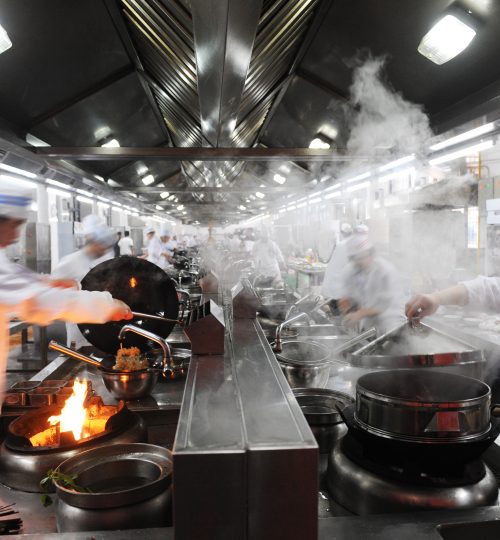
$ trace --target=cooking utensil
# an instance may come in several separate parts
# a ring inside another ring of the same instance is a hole
[[[133,312],[160,316],[161,320],[143,318],[141,328],[151,332],[163,338],[168,337],[178,319],[179,303],[174,283],[162,269],[146,260],[128,256],[122,256],[104,262],[91,269],[82,281],[82,289],[93,291],[109,291],[112,296],[125,302]],[[86,339],[93,345],[100,350],[114,355],[119,347],[118,332],[128,321],[121,321],[102,324],[79,324],[79,328]],[[147,340],[137,334],[128,334],[125,346],[137,346],[143,351],[148,348]]]
[[[360,427],[373,434],[397,440],[427,443],[446,442],[463,443],[484,438],[490,431],[491,403],[491,388],[479,380],[459,375],[415,369],[405,369],[374,372],[359,377],[356,388],[356,401],[355,420]],[[496,415],[499,409],[494,409]]]
[[[281,346],[281,351],[276,353],[276,357],[287,380],[291,387],[299,388],[310,387],[321,388],[326,386],[329,377],[330,365],[330,351],[325,347],[317,342],[307,341],[289,340],[291,341],[284,341]]]
[[[102,362],[77,352],[54,341],[49,342],[49,348],[67,355],[73,358],[90,364],[98,368],[104,383],[108,391],[118,399],[131,400],[139,399],[149,395],[157,382],[162,368],[149,368],[141,370],[131,371],[121,371],[113,370],[109,363],[109,359],[106,359],[106,366]]]

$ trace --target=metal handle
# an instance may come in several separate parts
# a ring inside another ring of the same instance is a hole
[[[94,366],[102,368],[102,366],[100,362],[94,359],[82,354],[62,345],[52,339],[48,344],[48,348],[55,351],[60,352],[75,359],[85,362]]]
[[[174,322],[178,323],[181,322],[176,319],[172,319],[155,315],[138,312],[132,312],[133,317],[136,318],[149,319],[164,322]]]
[[[496,417],[500,417],[500,406],[499,404],[495,404],[491,406],[490,412],[491,416]]]
[[[337,354],[342,353],[358,344],[358,343],[375,336],[377,332],[376,328],[370,328],[370,329],[347,341],[343,344],[333,351],[333,354]]]
[[[310,321],[309,317],[306,313],[302,312],[284,321],[279,325],[277,326],[275,335],[274,352],[281,352],[281,333],[283,329],[286,326],[300,319],[305,318],[309,325]]]

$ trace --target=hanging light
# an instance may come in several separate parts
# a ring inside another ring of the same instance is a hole
[[[5,29],[0,25],[0,54],[12,47],[12,43]]]

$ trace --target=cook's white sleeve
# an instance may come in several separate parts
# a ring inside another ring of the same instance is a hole
[[[9,274],[0,272],[0,305],[7,313],[18,316],[28,322],[39,324],[49,324],[52,320],[61,319],[76,323],[84,322],[93,323],[102,323],[107,321],[114,310],[112,296],[106,292],[76,291],[72,289],[53,288],[38,279],[38,275],[22,274]]]
[[[494,277],[479,276],[472,280],[461,282],[466,289],[468,294],[468,302],[471,306],[496,311],[500,311],[500,278]]]

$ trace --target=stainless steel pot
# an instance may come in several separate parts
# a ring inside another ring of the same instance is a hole
[[[298,388],[293,390],[294,395],[316,439],[321,453],[329,453],[336,441],[346,433],[347,429],[339,411],[354,403],[354,400],[348,395],[328,389],[318,388]]]
[[[291,340],[282,342],[280,352],[276,352],[276,357],[287,380],[292,388],[301,388],[308,387],[321,388],[325,387],[328,381],[330,368],[330,352],[327,348],[316,342],[308,341]]]
[[[478,440],[488,435],[490,428],[490,413],[491,391],[488,385],[478,380],[460,375],[416,369],[405,369],[373,372],[359,377],[356,388],[355,422],[361,427],[371,433],[396,440],[429,443],[457,443]]]
[[[117,444],[84,452],[60,464],[57,470],[67,475],[77,475],[75,483],[91,492],[79,492],[69,489],[59,482],[54,482],[59,499],[56,514],[58,532],[64,532],[159,527],[163,527],[171,524],[171,497],[172,459],[170,451],[158,446],[147,444]]]

